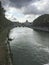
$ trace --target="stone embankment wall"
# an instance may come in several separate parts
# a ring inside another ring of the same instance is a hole
[[[6,38],[6,46],[7,46],[7,51],[8,51],[8,63],[9,65],[13,65],[13,55],[11,51],[10,43],[9,43],[8,36],[7,36],[7,38]],[[9,33],[9,32],[8,32]],[[8,35],[8,34],[7,35]]]

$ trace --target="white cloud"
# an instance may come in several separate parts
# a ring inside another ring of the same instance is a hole
[[[45,64],[43,65],[49,65],[49,63]]]
[[[35,15],[33,14],[31,15],[26,15],[25,17],[29,22],[33,22],[33,20],[37,18],[39,15]]]
[[[4,6],[5,10],[6,10],[5,15],[9,19],[13,21],[16,21],[18,20],[24,22],[27,18],[29,21],[32,21],[39,16],[43,14],[49,14],[49,0],[36,0],[34,1],[34,0],[32,0],[28,2],[28,0],[27,0],[27,3],[26,0],[25,0],[25,3],[24,2],[23,0],[21,0],[21,2],[19,2],[19,0],[17,1],[17,0],[1,0]],[[18,2],[18,4],[16,2]],[[23,3],[24,3],[24,6]],[[15,4],[13,5],[13,4]],[[27,4],[25,5],[25,4]],[[22,5],[20,6],[20,5]],[[8,3],[7,2],[8,2]],[[14,6],[15,5],[15,6]],[[17,5],[17,6],[16,6]]]
[[[21,10],[15,8],[9,7],[6,12],[5,15],[6,18],[12,21],[16,21],[25,22],[27,19],[30,23],[31,22],[40,15],[33,15],[35,14],[29,15],[24,15],[21,11]]]

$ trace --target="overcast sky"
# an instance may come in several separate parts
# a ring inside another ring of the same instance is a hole
[[[2,4],[5,10],[6,10],[5,14],[6,18],[7,18],[12,21],[16,21],[25,22],[25,20],[29,20],[27,21],[31,22],[36,18],[41,15],[45,14],[49,14],[49,0],[1,0],[0,1],[2,1]]]

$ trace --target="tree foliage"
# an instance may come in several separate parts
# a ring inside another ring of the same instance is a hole
[[[36,27],[49,27],[49,14],[45,14],[41,16],[40,16],[36,19],[33,21],[33,26]]]
[[[1,31],[10,26],[11,26],[12,22],[8,20],[5,18],[5,13],[4,15],[5,11],[3,7],[2,9],[1,0],[0,2],[0,31]]]

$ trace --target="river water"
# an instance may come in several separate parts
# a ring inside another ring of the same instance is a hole
[[[15,27],[17,28],[13,28],[10,32],[9,37],[13,39],[11,42],[10,40],[11,50],[13,54],[13,61],[14,65],[49,65],[49,33],[45,32],[38,31],[34,31],[33,29],[25,27]]]

